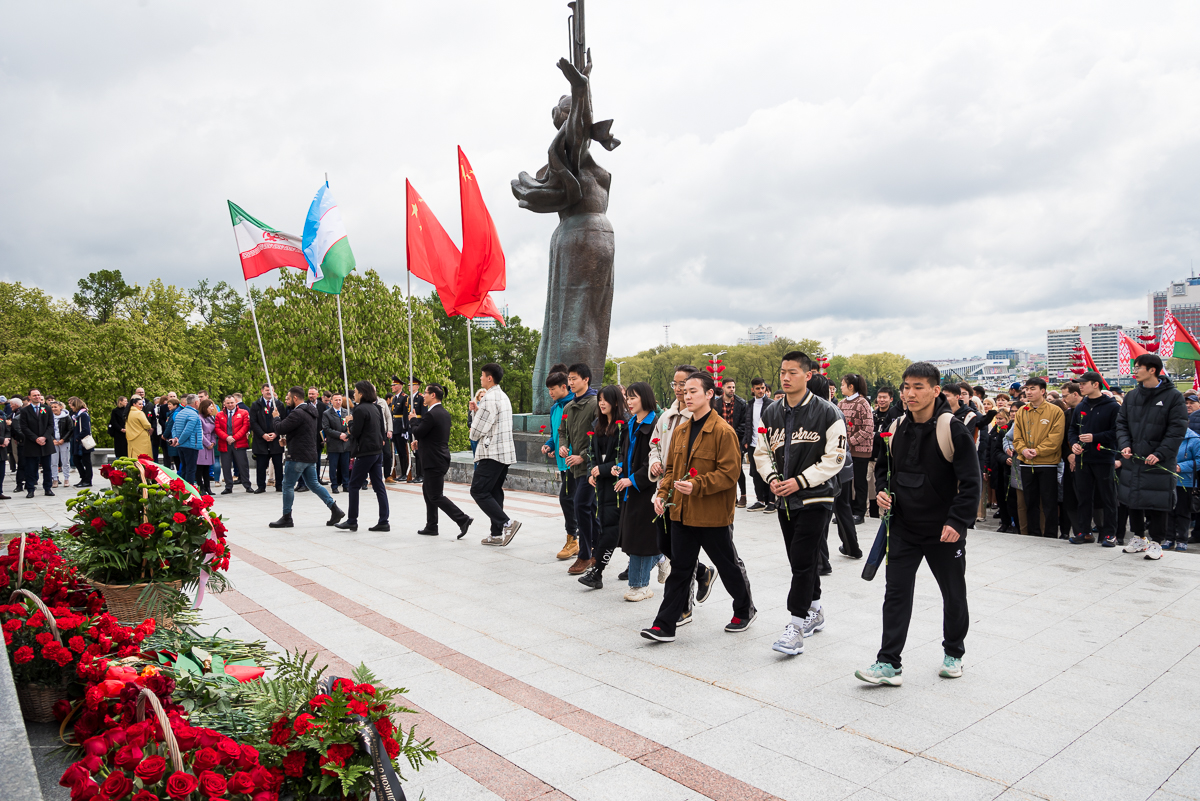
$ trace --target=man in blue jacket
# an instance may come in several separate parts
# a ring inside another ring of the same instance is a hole
[[[203,446],[202,425],[197,408],[199,399],[197,394],[189,394],[175,416],[172,427],[173,443],[179,450],[182,466],[181,474],[184,481],[191,484],[195,484],[196,474],[196,464],[199,451]]]
[[[571,489],[573,485],[573,478],[564,458],[559,454],[559,433],[566,404],[574,398],[569,389],[566,365],[556,364],[551,369],[546,380],[547,390],[554,404],[550,412],[550,437],[540,450],[544,456],[554,455],[560,479],[559,501],[563,512],[566,531],[566,543],[556,556],[559,561],[577,557],[579,549],[576,532],[576,524]]]
[[[1080,377],[1079,382],[1084,397],[1075,410],[1068,431],[1068,438],[1073,456],[1078,506],[1076,533],[1068,541],[1073,544],[1086,544],[1096,541],[1091,533],[1093,514],[1097,506],[1103,511],[1099,523],[1101,546],[1116,547],[1116,519],[1117,513],[1115,476],[1116,422],[1120,406],[1113,398],[1102,394],[1103,380],[1099,373],[1090,370]]]

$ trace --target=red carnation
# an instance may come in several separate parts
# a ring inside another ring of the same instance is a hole
[[[587,433],[587,436],[592,436],[594,435],[594,431],[589,431],[585,433]]]
[[[331,697],[326,694],[319,694],[309,701],[310,706],[315,709],[326,705],[331,701]]]
[[[173,516],[173,521],[178,524],[182,524],[187,522],[187,516],[181,512],[176,512]]]
[[[890,432],[882,432],[884,433],[880,433],[880,437],[886,439],[891,437],[894,435]]]
[[[16,664],[24,664],[33,660],[35,656],[33,649],[29,646],[21,646],[14,652],[14,660]]]
[[[309,731],[315,725],[310,721],[314,720],[314,716],[309,713],[302,713],[296,717],[293,726],[295,732],[299,735],[303,735]]]
[[[305,751],[292,751],[284,756],[282,763],[285,775],[296,778],[303,776],[307,756]]]
[[[564,413],[561,418],[564,423],[567,419],[567,413]]]
[[[198,780],[196,776],[185,772],[176,772],[169,777],[167,781],[166,788],[167,795],[175,799],[184,799],[194,791],[198,784]]]
[[[762,434],[767,434],[769,430],[765,427],[759,427],[757,431],[757,433]]]
[[[689,477],[693,478],[697,476],[698,476],[698,472],[696,468],[691,468],[688,473]]]
[[[651,441],[652,444],[658,444],[661,440],[658,438],[653,438]]]
[[[135,527],[135,533],[144,539],[147,539],[156,532],[155,525],[148,523],[143,523]]]

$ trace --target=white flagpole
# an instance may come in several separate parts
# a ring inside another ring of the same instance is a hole
[[[252,317],[260,350],[260,355],[262,359],[266,376],[267,382],[274,396],[273,385],[265,357],[265,352],[257,319],[255,304],[249,287],[248,280],[244,278],[247,295],[251,305]]]
[[[343,368],[344,389],[347,398],[349,396],[348,389],[348,377],[346,363],[343,326],[340,299],[340,292],[335,296],[337,299],[337,307],[339,327],[339,337],[341,345],[341,352]]]
[[[466,319],[468,345],[469,375],[471,396],[470,399],[474,401],[473,366],[473,360],[471,334],[471,319],[468,315]]]

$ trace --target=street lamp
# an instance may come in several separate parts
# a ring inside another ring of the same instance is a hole
[[[619,362],[614,362],[617,368],[617,383],[620,387],[621,383],[621,366],[626,362],[623,361]]]
[[[702,353],[710,358],[706,369],[713,377],[718,388],[722,387],[721,374],[725,368],[719,357],[728,352],[724,350],[716,353]]]

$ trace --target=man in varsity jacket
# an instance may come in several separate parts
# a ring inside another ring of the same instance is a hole
[[[877,502],[881,510],[890,510],[882,641],[875,664],[854,674],[867,683],[900,686],[902,682],[901,656],[911,618],[916,574],[923,558],[927,563],[943,595],[944,660],[939,675],[948,678],[960,678],[969,620],[965,579],[965,537],[975,518],[981,490],[980,468],[972,436],[951,409],[939,386],[940,371],[928,362],[911,363],[903,375],[901,396],[907,408],[876,467]]]

